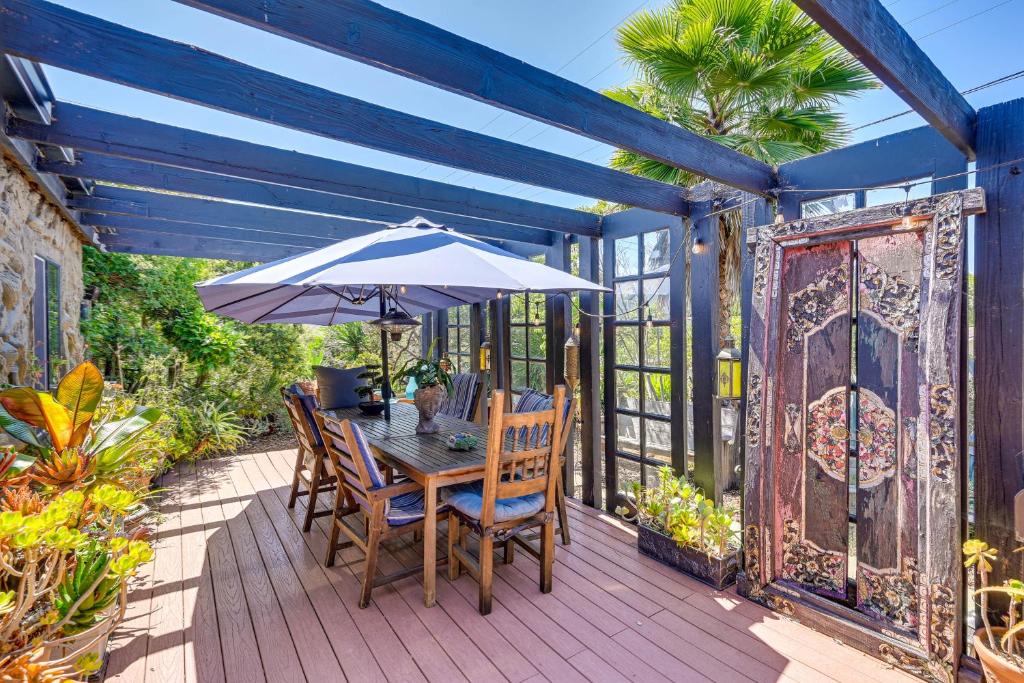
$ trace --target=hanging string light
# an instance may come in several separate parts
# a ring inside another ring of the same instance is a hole
[[[536,302],[534,310],[533,323],[534,326],[539,326],[543,324],[541,313],[541,308],[542,302]]]

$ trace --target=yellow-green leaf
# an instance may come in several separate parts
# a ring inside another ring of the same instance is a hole
[[[84,440],[91,420],[102,396],[103,386],[103,376],[92,362],[83,362],[62,378],[55,392],[56,400],[70,411],[73,428],[73,435],[68,446],[79,446]]]

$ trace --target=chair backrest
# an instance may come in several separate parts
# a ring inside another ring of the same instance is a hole
[[[315,415],[316,422],[325,438],[324,444],[337,480],[363,509],[368,511],[371,507],[367,497],[367,491],[384,486],[387,482],[377,463],[370,445],[358,424],[345,420],[339,424],[341,435],[327,428],[323,417],[318,411]]]
[[[287,387],[280,389],[296,438],[307,452],[316,452],[321,449],[323,442],[321,433],[312,417],[316,409],[315,400],[312,396],[300,394]]]
[[[465,420],[472,420],[481,385],[478,373],[459,373],[452,377],[453,389],[441,405],[438,412],[441,414]]]
[[[520,396],[513,409],[514,414],[549,409],[556,405],[555,397],[528,388]],[[565,449],[569,432],[569,424],[575,412],[575,394],[569,394],[564,398],[563,405],[562,422],[561,443],[556,445],[556,454],[561,455]],[[547,429],[541,428],[541,437],[544,442],[547,438]]]
[[[481,517],[482,526],[487,527],[493,524],[495,501],[543,492],[545,496],[545,512],[554,511],[556,478],[555,470],[559,465],[555,445],[563,443],[562,432],[564,420],[554,408],[529,412],[504,412],[504,391],[497,390],[492,393]],[[559,385],[555,390],[554,405],[563,405],[566,387]]]

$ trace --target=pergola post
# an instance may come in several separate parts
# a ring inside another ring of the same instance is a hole
[[[688,374],[686,346],[687,332],[687,296],[685,245],[686,236],[683,218],[671,221],[669,228],[669,253],[674,255],[669,269],[670,307],[671,324],[670,330],[671,387],[670,410],[673,419],[670,428],[671,464],[677,475],[687,475],[688,443],[687,424]]]
[[[506,295],[490,301],[491,369],[492,389],[505,390],[505,398],[506,408],[510,405],[511,399],[510,329],[509,325],[511,309],[510,310],[510,297]]]
[[[470,304],[469,338],[470,342],[470,372],[476,374],[481,387],[477,400],[477,405],[473,412],[476,417],[476,422],[482,425],[487,425],[486,407],[487,403],[487,377],[481,366],[480,346],[484,339],[483,332],[483,305],[479,303]]]
[[[556,385],[565,383],[565,367],[564,348],[571,331],[571,318],[568,295],[558,294],[547,299],[545,315],[546,361],[546,383],[550,394]],[[555,243],[545,250],[545,263],[550,267],[567,272],[571,272],[571,242],[568,234],[555,237]],[[574,496],[575,465],[576,457],[572,420],[570,424],[570,432],[565,453],[565,461],[562,480],[566,495]]]
[[[599,453],[601,442],[601,360],[599,351],[600,343],[599,292],[580,292],[579,303],[581,313],[579,322],[580,352],[580,372],[581,378],[579,407],[580,411],[582,484],[582,502],[589,506],[601,508],[601,457]],[[579,242],[579,276],[594,283],[600,280],[599,239],[583,237]]]
[[[615,326],[610,320],[606,320],[603,329],[603,339],[604,395],[603,400],[605,412],[604,427],[604,490],[604,508],[611,513],[616,507],[618,495],[617,485],[618,481],[616,443],[616,378],[614,370],[616,362],[615,343]],[[603,310],[605,315],[613,315],[615,310],[614,289],[615,259],[615,240],[606,236],[603,240],[602,269],[604,284],[610,291],[603,294]]]
[[[691,271],[693,412],[694,483],[717,501],[721,499],[721,491],[717,490],[715,471],[720,446],[719,439],[718,411],[715,399],[715,364],[719,346],[719,257],[720,249],[719,214],[712,214],[713,206],[709,200],[693,204]]]

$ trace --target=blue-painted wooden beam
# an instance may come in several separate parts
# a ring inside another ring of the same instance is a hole
[[[9,135],[47,144],[59,145],[131,159],[228,175],[420,209],[473,218],[593,236],[600,234],[600,218],[594,214],[418,178],[344,162],[209,134],[66,103],[59,103],[55,111],[56,117],[49,126],[16,119],[8,120]],[[447,224],[455,219],[440,216],[430,220]]]
[[[771,167],[684,129],[617,102],[583,86],[445,30],[366,0],[177,0],[190,5],[411,78],[428,83],[645,156],[753,192],[765,192],[774,185]]]
[[[686,203],[680,188],[396,111],[262,70],[195,47],[154,36],[41,0],[1,0],[0,45],[11,54],[124,85],[291,128],[400,155],[570,193],[674,213],[684,213]]]
[[[457,215],[420,210],[402,206],[354,198],[223,175],[88,153],[85,153],[73,165],[63,161],[40,162],[40,168],[61,175],[253,203],[280,208],[322,213],[373,222],[379,228],[388,223],[402,223],[418,214],[458,231],[475,236],[548,245],[559,234],[540,229]]]
[[[244,261],[267,262],[299,254],[310,250],[302,247],[254,243],[205,237],[201,238],[183,239],[179,236],[144,233],[103,236],[101,241],[109,251],[127,253]]]
[[[245,227],[288,234],[318,237],[332,242],[372,232],[382,228],[381,224],[362,221],[205,199],[110,186],[97,185],[92,195],[74,195],[68,205],[84,213],[118,214],[163,220],[234,227]]]
[[[876,0],[793,0],[797,5],[951,142],[970,160],[975,158],[974,143],[977,114],[961,94],[948,80],[896,19]]]
[[[230,227],[171,221],[127,215],[86,214],[82,216],[84,222],[98,229],[102,240],[114,235],[126,235],[140,233],[168,236],[176,236],[188,240],[195,238],[215,238],[225,240],[298,247],[308,250],[321,248],[333,244],[334,240],[305,235],[292,235],[240,227]]]

